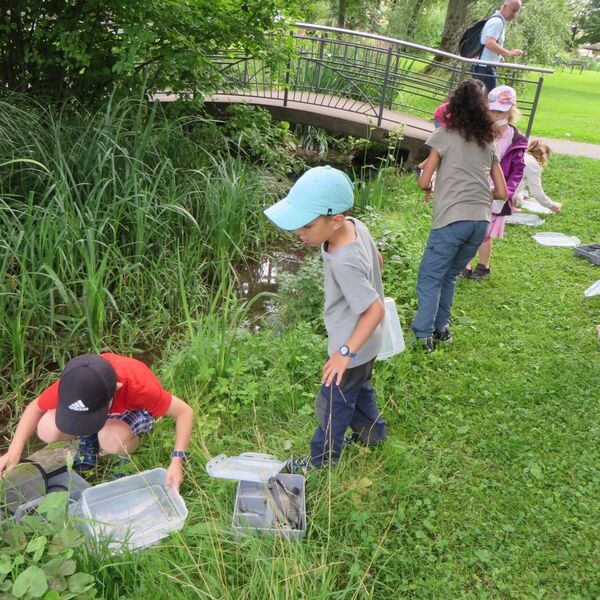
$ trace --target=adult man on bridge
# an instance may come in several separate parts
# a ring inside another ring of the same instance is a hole
[[[521,0],[505,0],[500,10],[496,11],[488,20],[482,30],[480,42],[484,47],[479,58],[484,61],[495,62],[504,62],[504,57],[517,57],[523,54],[522,49],[508,50],[503,47],[505,38],[505,25],[516,17],[521,7]],[[483,82],[489,92],[497,86],[496,67],[491,65],[475,64],[471,68],[472,77]]]

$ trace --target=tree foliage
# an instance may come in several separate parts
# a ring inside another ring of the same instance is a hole
[[[273,39],[268,32],[285,27],[283,21],[276,19],[279,13],[286,10],[288,0],[128,0],[6,0],[0,4],[0,77],[4,86],[11,90],[57,98],[73,95],[91,98],[102,96],[114,87],[127,91],[146,83],[150,90],[169,89],[176,91],[193,91],[210,87],[215,78],[215,70],[208,64],[207,56],[219,49],[238,48],[266,57],[273,57]]]
[[[549,64],[556,52],[562,50],[569,39],[572,10],[568,0],[528,0],[523,6],[516,19],[507,25],[505,47],[510,49],[517,48],[524,49],[524,57],[516,61],[525,64]],[[473,6],[471,13],[471,19],[465,25],[490,15],[501,7],[503,1],[479,0]]]
[[[432,47],[438,47],[440,42],[440,35],[446,9],[447,0],[393,0],[386,11],[387,25],[385,30],[388,35]]]
[[[574,23],[578,30],[582,33],[581,40],[588,43],[593,44],[600,42],[600,0],[586,0],[578,2],[577,14]]]

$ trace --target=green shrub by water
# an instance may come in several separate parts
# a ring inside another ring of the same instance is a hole
[[[167,118],[158,106],[135,100],[107,105],[103,111],[90,115],[78,106],[65,106],[59,111],[30,104],[12,95],[0,101],[0,257],[3,275],[0,281],[0,363],[6,376],[14,382],[25,380],[39,365],[63,360],[65,351],[98,350],[110,347],[158,349],[188,316],[197,317],[212,301],[206,290],[228,275],[231,265],[258,254],[274,231],[262,226],[262,208],[275,200],[273,180],[263,171],[222,152],[228,146],[215,128],[198,117]]]

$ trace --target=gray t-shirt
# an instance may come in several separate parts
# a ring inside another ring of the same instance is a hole
[[[382,281],[376,246],[366,226],[358,220],[350,217],[346,219],[354,224],[357,239],[332,252],[326,252],[324,245],[321,250],[324,264],[324,321],[328,336],[328,352],[330,356],[348,341],[355,329],[361,314],[379,298],[383,302],[384,298]],[[350,362],[349,368],[361,365],[376,357],[380,350],[383,339],[383,321],[359,350],[357,359]]]
[[[498,10],[486,23],[481,33],[480,42],[481,44],[485,44],[487,37],[493,37],[502,48],[504,46],[505,36],[505,28],[506,22],[501,13]],[[486,61],[500,62],[500,55],[493,52],[484,46],[480,59]]]
[[[440,153],[440,161],[435,182],[432,229],[439,229],[454,222],[467,220],[476,221],[491,221],[492,194],[488,180],[493,163],[498,162],[496,147],[493,141],[483,148],[473,140],[467,142],[458,132],[444,128],[439,128],[427,139],[426,144]]]

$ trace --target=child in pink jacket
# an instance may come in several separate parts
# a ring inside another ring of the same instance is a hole
[[[495,136],[497,149],[508,192],[508,198],[506,202],[494,201],[492,208],[492,219],[485,239],[479,249],[479,262],[474,270],[471,261],[463,271],[462,276],[478,281],[489,276],[491,272],[490,263],[492,251],[492,238],[504,238],[505,217],[511,214],[514,207],[514,194],[523,176],[525,162],[524,155],[528,145],[528,141],[512,123],[520,116],[516,106],[517,99],[515,90],[508,86],[499,86],[491,91],[488,96],[488,109],[495,124]]]

